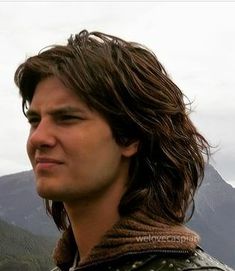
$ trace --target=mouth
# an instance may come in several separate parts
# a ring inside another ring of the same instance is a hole
[[[45,170],[50,169],[52,168],[63,164],[63,162],[59,160],[45,157],[37,157],[35,160],[35,169],[38,170]]]

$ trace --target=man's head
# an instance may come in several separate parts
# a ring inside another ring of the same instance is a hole
[[[60,80],[66,88],[72,91],[89,108],[97,112],[106,120],[109,125],[116,143],[120,146],[129,146],[134,143],[138,145],[138,150],[131,158],[129,169],[129,175],[127,189],[121,200],[119,207],[120,214],[130,213],[138,209],[145,208],[166,219],[176,222],[182,222],[191,198],[199,184],[199,178],[203,176],[204,164],[202,153],[208,154],[208,145],[206,141],[198,132],[188,117],[189,112],[184,101],[184,96],[180,90],[170,79],[163,67],[152,52],[137,43],[127,42],[116,37],[97,32],[82,31],[77,35],[70,37],[66,46],[53,46],[41,52],[36,56],[30,58],[17,69],[15,76],[15,81],[20,90],[23,100],[23,109],[26,113],[27,106],[31,104],[38,84],[47,78],[54,77]],[[48,202],[48,208],[59,228],[63,228],[64,205],[59,202],[53,202],[51,209]]]
[[[38,194],[42,197],[67,204],[79,205],[88,199],[91,203],[101,198],[107,201],[111,198],[110,205],[116,206],[119,202],[128,182],[128,173],[130,161],[130,157],[136,153],[138,147],[138,143],[134,142],[126,146],[118,144],[112,134],[111,128],[108,123],[99,112],[89,108],[72,90],[65,87],[64,85],[57,77],[51,76],[39,82],[36,87],[29,109],[26,114],[31,127],[27,143],[27,151],[33,167],[36,179],[36,185]],[[113,201],[115,195],[115,203]]]

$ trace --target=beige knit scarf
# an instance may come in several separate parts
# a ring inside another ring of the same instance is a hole
[[[129,253],[134,252],[132,253],[147,251],[172,250],[193,252],[198,244],[199,240],[199,236],[194,232],[182,225],[172,225],[164,223],[144,212],[139,211],[127,217],[122,217],[103,237],[100,243],[93,248],[89,256],[83,261],[78,264],[82,266],[99,261],[103,261]],[[60,268],[64,271],[68,270],[67,267],[72,265],[77,248],[72,232],[71,228],[68,228],[63,234],[54,251],[53,257],[56,265],[61,267]]]

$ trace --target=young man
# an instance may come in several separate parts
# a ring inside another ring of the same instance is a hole
[[[97,32],[88,33],[85,29],[77,35],[71,36],[66,46],[54,46],[26,60],[16,71],[15,80],[23,100],[23,110],[31,126],[27,144],[27,151],[35,173],[37,193],[46,200],[47,211],[51,214],[58,228],[65,231],[54,252],[54,259],[57,266],[56,270],[156,270],[160,268],[164,270],[199,269],[229,270],[229,268],[212,259],[198,247],[199,236],[184,226],[186,211],[193,199],[193,195],[203,177],[204,165],[203,153],[209,156],[209,147],[207,141],[198,132],[188,117],[189,112],[184,101],[184,96],[178,87],[171,81],[163,67],[152,52],[137,43],[127,42],[116,37]]]

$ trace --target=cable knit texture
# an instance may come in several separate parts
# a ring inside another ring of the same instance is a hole
[[[148,251],[169,250],[182,250],[190,252],[193,252],[198,244],[199,240],[199,236],[194,232],[182,225],[175,225],[163,223],[163,222],[147,213],[139,211],[127,217],[123,217],[104,235],[99,244],[94,247],[88,257],[78,265],[82,266],[99,261],[103,261],[129,253]],[[54,251],[53,257],[56,265],[60,267],[64,271],[68,270],[68,267],[72,265],[77,248],[72,232],[71,228],[68,228],[63,234]]]

